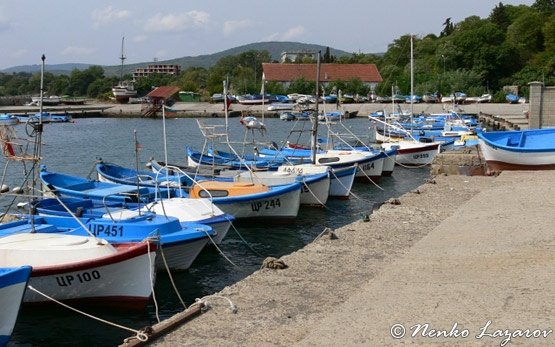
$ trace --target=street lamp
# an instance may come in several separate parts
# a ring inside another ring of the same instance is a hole
[[[446,59],[445,55],[442,54],[441,56],[443,60],[443,72],[440,82],[440,91],[442,88],[443,79],[445,78],[446,64]]]

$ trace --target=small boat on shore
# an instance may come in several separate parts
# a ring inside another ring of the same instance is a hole
[[[71,122],[73,119],[71,115],[67,113],[60,114],[56,114],[45,112],[43,112],[41,117],[40,111],[36,114],[29,116],[17,116],[20,122],[25,123],[25,122],[36,123],[42,122],[43,123],[60,123]]]
[[[551,170],[555,169],[555,128],[549,128],[545,129],[535,129],[516,131],[478,132],[479,145],[490,171],[513,170]]]
[[[31,266],[26,266],[14,267],[0,267],[0,306],[1,310],[0,319],[0,346],[4,346],[8,343],[14,328],[22,301],[27,285],[32,270]]]

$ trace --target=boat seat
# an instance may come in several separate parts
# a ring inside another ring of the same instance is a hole
[[[26,233],[31,232],[31,223],[24,223],[26,224],[17,225],[9,228],[5,230],[0,230],[0,235],[9,235],[19,233]],[[35,224],[35,229],[34,227],[35,232],[42,233],[49,233],[58,232],[58,230],[55,226],[48,224]]]
[[[141,215],[140,211],[120,208],[116,208],[118,209],[111,209],[110,208],[109,213],[105,213],[102,217],[102,218],[111,219],[118,221],[134,218]]]
[[[85,192],[94,193],[94,195],[103,196],[107,196],[121,194],[127,193],[126,194],[132,193],[136,194],[137,192],[137,187],[128,186],[120,185],[122,186],[118,186],[103,188],[93,188],[88,191],[86,190],[82,192]],[[141,192],[144,191],[143,189]]]

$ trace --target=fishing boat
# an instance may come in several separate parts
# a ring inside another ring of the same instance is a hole
[[[118,84],[112,88],[112,92],[114,97],[117,102],[122,103],[127,103],[129,100],[129,98],[133,98],[137,96],[137,91],[135,90],[134,85],[132,81],[123,81],[123,74],[124,62],[126,58],[124,54],[124,36],[122,39],[120,60],[121,60],[120,76],[120,80]]]
[[[454,145],[454,141],[450,141],[442,143],[429,140],[422,141],[418,141],[411,136],[410,130],[398,125],[392,124],[392,117],[388,117],[384,112],[384,120],[377,117],[369,116],[376,141],[387,151],[395,147],[397,150],[396,163],[403,165],[419,166],[431,164],[436,155],[441,151],[451,149]],[[411,95],[414,95],[413,87],[414,80],[413,38],[411,34],[410,47],[410,67]],[[414,101],[410,99],[411,110],[409,124],[413,124],[412,120],[414,113],[412,108]],[[463,93],[457,92],[455,94],[461,97],[467,97]]]
[[[318,120],[324,122],[338,122],[342,120],[345,117],[344,112],[340,111],[333,111],[329,112],[325,112],[318,115]]]
[[[31,105],[37,106],[41,106],[41,102],[43,106],[52,106],[59,105],[63,99],[59,96],[53,95],[49,95],[51,96],[45,97],[43,95],[42,100],[40,96],[35,96],[31,98]]]
[[[315,161],[314,165],[324,166],[328,166],[332,168],[350,167],[357,163],[357,172],[356,177],[365,178],[369,177],[374,180],[378,180],[382,176],[383,163],[385,156],[378,152],[376,153],[367,151],[349,150],[319,150],[314,155]],[[264,148],[259,150],[259,154],[261,158],[269,160],[276,160],[280,158],[285,162],[289,161],[295,163],[306,163],[311,161],[314,151],[303,146],[288,144],[284,147],[279,149]]]
[[[297,167],[293,170],[290,166],[280,166],[277,171],[258,171],[254,172],[250,171],[223,170],[218,178],[223,179],[227,178],[233,180],[233,182],[250,182],[272,186],[277,186],[297,182],[302,184],[300,199],[300,205],[324,205],[327,201],[329,195],[330,183],[330,168],[328,167],[303,165]]]
[[[2,312],[0,315],[0,346],[4,346],[8,343],[14,328],[22,301],[32,269],[30,266],[22,266],[18,267],[0,267],[0,305]]]
[[[20,122],[24,122],[39,123],[39,122],[46,123],[60,123],[71,122],[73,119],[71,115],[67,113],[59,114],[54,114],[46,112],[41,113],[39,112],[35,114],[28,116],[22,116],[24,115],[17,116]]]
[[[535,129],[516,131],[478,132],[479,145],[488,167],[489,171],[514,170],[551,170],[555,169],[555,128],[548,128],[546,129]]]
[[[58,196],[92,200],[102,207],[108,203],[118,203],[129,208],[152,211],[158,214],[178,218],[180,222],[188,222],[201,223],[209,226],[217,233],[212,240],[216,243],[220,243],[227,233],[235,216],[224,213],[208,199],[191,199],[185,196],[186,192],[165,188],[121,184],[106,182],[102,182],[65,174],[48,172],[43,165],[40,175],[43,185]]]
[[[2,113],[4,114],[0,114],[0,126],[10,126],[15,125],[19,123],[19,119],[17,116],[10,114]]]
[[[27,290],[23,298],[24,303],[46,303],[51,301],[40,293],[52,298],[72,304],[103,304],[112,307],[143,308],[151,296],[155,275],[154,263],[156,256],[156,243],[148,240],[138,243],[111,245],[105,240],[89,236],[66,235],[59,232],[63,228],[47,223],[43,217],[32,216],[24,219],[0,225],[0,267],[15,267],[25,265],[33,266],[28,285],[41,292]]]
[[[269,186],[247,182],[224,182],[212,180],[214,181],[200,181],[191,188],[190,193],[190,198],[202,198],[209,199],[223,211],[233,216],[237,219],[249,219],[276,220],[285,221],[294,219],[297,216],[300,204],[301,184],[297,182],[278,186]]]
[[[45,189],[60,196],[75,197],[103,202],[107,201],[125,203],[139,202],[146,203],[155,200],[161,195],[167,196],[173,191],[170,189],[162,188],[158,190],[151,187],[107,183],[80,177],[59,173],[49,172],[45,166],[41,164],[40,173],[40,178]]]
[[[508,93],[507,95],[506,93],[506,100],[508,103],[515,104],[519,102],[520,97],[517,95],[512,93]]]
[[[169,270],[184,270],[188,269],[214,233],[210,226],[191,222],[181,223],[175,217],[160,215],[150,212],[133,209],[122,208],[116,204],[100,206],[92,201],[74,198],[67,199],[46,198],[34,202],[32,206],[44,219],[48,223],[68,228],[68,234],[75,235],[88,236],[90,232],[94,236],[101,237],[112,244],[140,242],[149,237],[157,237],[159,245],[156,266],[160,270],[165,270],[164,258]]]
[[[197,167],[209,169],[209,168],[216,169],[231,169],[246,170],[249,168],[255,170],[275,170],[280,166],[282,161],[274,162],[263,159],[259,159],[252,157],[245,156],[244,158],[239,158],[235,157],[231,158],[226,158],[221,155],[216,156],[196,151],[188,146],[186,150],[189,165],[193,167]]]
[[[295,120],[296,118],[295,113],[290,111],[282,111],[284,112],[280,112],[280,120],[291,121]]]
[[[251,105],[268,104],[270,101],[267,95],[257,94],[245,94],[247,95],[242,95],[237,97],[237,102],[244,105]]]

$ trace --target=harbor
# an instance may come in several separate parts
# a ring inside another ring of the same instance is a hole
[[[292,254],[278,258],[288,267],[284,269],[265,268],[205,299],[211,308],[169,334],[155,341],[154,346],[197,345],[224,346],[396,346],[403,344],[465,346],[533,345],[538,346],[553,346],[555,320],[552,315],[555,284],[552,279],[554,234],[549,216],[555,204],[552,184],[554,171],[526,172],[502,172],[499,176],[439,175],[404,195],[386,202],[370,216],[369,221],[359,220],[321,235],[318,239]],[[228,298],[237,310],[232,310],[228,301],[221,298]],[[429,324],[426,329],[417,327]]]
[[[475,103],[473,104],[457,105],[456,109],[461,113],[472,115],[479,119],[482,124],[496,130],[510,129],[515,130],[528,128],[528,120],[529,104],[489,103]],[[45,106],[43,112],[70,114],[73,118],[96,117],[119,117],[132,118],[141,117],[143,105],[139,103],[133,104],[124,104],[95,102],[82,105],[75,105]],[[222,103],[194,102],[177,102],[172,105],[171,118],[225,118],[225,111]],[[353,114],[357,117],[366,117],[373,112],[386,110],[390,112],[396,112],[398,108],[408,110],[412,107],[409,104],[358,103],[360,104],[341,104],[341,110]],[[235,117],[245,114],[250,114],[258,117],[279,118],[279,112],[268,110],[268,105],[252,105],[232,104],[229,110],[231,115]],[[436,114],[443,113],[451,109],[453,105],[438,103],[432,104],[421,103],[412,105],[415,114]],[[20,115],[31,115],[39,112],[39,108],[35,106],[0,106],[0,113]],[[337,106],[320,104],[320,110],[335,111]]]

